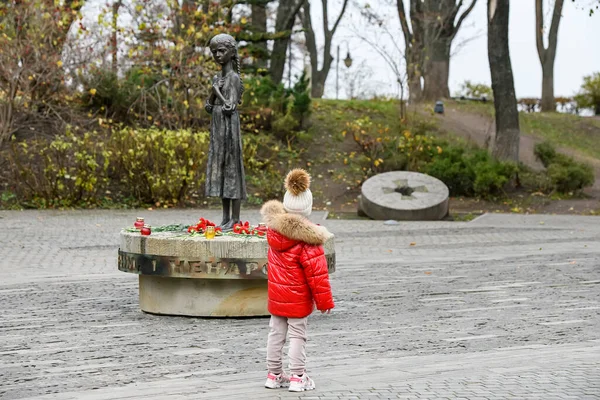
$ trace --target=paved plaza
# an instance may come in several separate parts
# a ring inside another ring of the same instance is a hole
[[[314,314],[309,321],[308,371],[317,384],[317,390],[298,394],[264,388],[268,318],[210,319],[159,316],[142,313],[138,306],[137,276],[117,271],[117,252],[120,229],[132,224],[136,216],[143,215],[152,226],[195,222],[200,216],[218,220],[220,212],[215,210],[114,211],[0,211],[0,399],[136,400],[225,399],[600,399],[600,217],[486,214],[470,222],[405,222],[389,226],[380,221],[350,221],[324,220],[321,212],[312,217],[336,234],[337,270],[330,276],[337,307],[331,315]],[[243,217],[256,224],[259,220],[258,211],[246,211]]]

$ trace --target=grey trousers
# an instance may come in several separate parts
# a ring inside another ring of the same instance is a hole
[[[301,318],[289,318],[276,316],[272,315],[269,323],[270,329],[267,345],[267,365],[268,371],[274,374],[280,374],[283,370],[282,357],[283,347],[286,341],[286,335],[289,334],[289,350],[288,355],[290,373],[297,375],[303,375],[305,371],[306,356],[305,349],[306,343],[307,317]]]

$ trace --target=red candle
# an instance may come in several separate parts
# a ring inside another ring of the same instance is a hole
[[[256,229],[258,235],[261,236],[265,236],[267,232],[267,227],[265,223],[259,223],[257,228]]]
[[[144,218],[140,217],[137,217],[135,223],[134,222],[134,226],[136,229],[140,229],[143,228],[145,224],[144,223]]]
[[[141,229],[140,234],[141,232],[141,235],[147,236],[151,234],[151,227],[148,225],[144,225]]]

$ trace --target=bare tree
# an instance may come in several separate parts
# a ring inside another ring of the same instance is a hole
[[[277,11],[275,26],[276,35],[271,55],[270,71],[270,75],[274,83],[281,82],[285,68],[286,58],[286,54],[290,38],[296,17],[304,3],[305,0],[280,0]]]
[[[469,15],[478,1],[472,0],[468,7],[461,13],[460,12],[464,0],[425,0],[423,3],[425,32],[425,74],[423,94],[423,100],[436,100],[450,97],[448,82],[449,78],[450,54],[452,43],[462,24]]]
[[[0,146],[14,134],[21,132],[45,134],[59,132],[70,120],[71,115],[69,107],[65,107],[65,87],[62,54],[66,48],[69,30],[82,3],[67,1],[57,5],[51,2],[36,2],[29,0],[0,3],[0,13],[2,17],[3,33],[0,39]]]
[[[493,149],[493,155],[499,159],[518,162],[519,156],[519,147],[520,135],[519,120],[509,48],[508,26],[509,20],[509,0],[488,0],[488,53],[494,98],[496,129],[496,134]]]
[[[260,0],[256,1],[250,1],[251,7],[251,27],[254,33],[263,36],[267,33],[267,2]],[[257,68],[266,68],[269,55],[269,53],[266,40],[262,40],[254,44],[255,48],[255,56],[254,66]]]
[[[556,54],[558,32],[564,0],[555,0],[552,20],[548,36],[548,47],[544,47],[544,23],[543,0],[536,0],[536,40],[538,55],[541,63],[543,76],[542,81],[542,89],[541,110],[544,112],[552,112],[556,111],[556,105],[554,97],[554,66]]]
[[[400,107],[400,118],[404,119],[406,115],[405,99],[404,98],[407,87],[407,70],[404,66],[402,61],[407,58],[395,39],[397,35],[390,31],[382,19],[377,23],[378,27],[377,32],[373,35],[369,36],[364,29],[354,28],[354,34],[365,43],[369,45],[384,61],[395,76],[399,91]],[[370,10],[366,15],[370,23],[376,21],[375,16]],[[390,42],[394,45],[391,50],[382,44],[386,42]],[[387,40],[383,39],[387,36]]]
[[[306,44],[310,59],[312,80],[311,85],[311,96],[314,98],[321,98],[324,92],[325,84],[332,63],[334,59],[331,53],[331,46],[334,35],[347,8],[348,0],[343,0],[342,8],[332,28],[329,28],[329,19],[328,0],[321,0],[322,4],[323,20],[324,45],[323,52],[323,62],[321,70],[318,69],[319,61],[319,53],[317,47],[315,35],[312,25],[310,11],[310,4],[308,0],[304,0],[303,11],[301,15],[306,39]]]
[[[114,75],[118,74],[118,40],[117,42],[118,34],[118,22],[119,10],[122,4],[122,0],[115,0],[112,6],[112,23],[111,30],[112,28],[110,45],[112,58],[111,68]]]
[[[406,14],[403,0],[397,0],[397,10],[403,33],[405,45],[405,50],[406,68],[408,80],[409,100],[412,104],[421,101],[422,95],[422,89],[421,78],[423,77],[424,65],[424,42],[425,38],[424,21],[424,10],[422,0],[410,0],[410,24]]]

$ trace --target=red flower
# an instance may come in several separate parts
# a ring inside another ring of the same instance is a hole
[[[222,232],[222,229],[217,227],[216,226],[212,221],[202,218],[200,218],[198,223],[196,225],[192,225],[188,227],[188,232],[191,233],[204,233],[206,230],[207,226],[215,226],[215,232]]]
[[[247,221],[242,224],[243,223],[236,223],[233,228],[234,233],[238,234],[242,234],[242,233],[246,234],[250,234],[250,229],[249,222]]]

